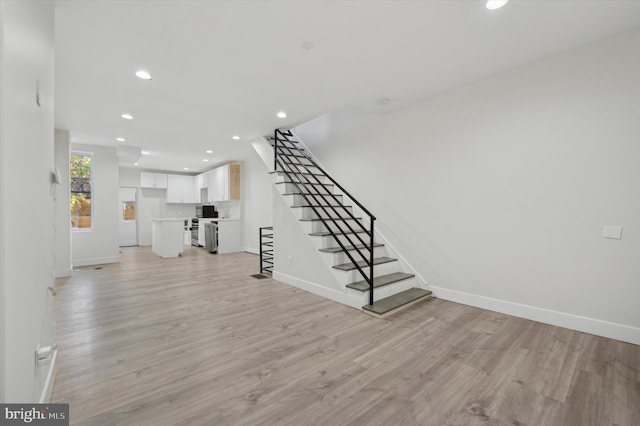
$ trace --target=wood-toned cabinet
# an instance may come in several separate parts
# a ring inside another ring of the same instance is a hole
[[[158,173],[140,172],[140,188],[151,188],[166,189],[168,184],[168,178],[167,174]]]

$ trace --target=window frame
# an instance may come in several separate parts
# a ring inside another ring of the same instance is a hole
[[[128,223],[132,222],[136,222],[137,218],[137,204],[135,200],[130,200],[128,201],[122,201],[121,204],[123,205],[123,209],[121,212],[120,219],[121,217],[121,222]],[[134,208],[133,210],[134,214],[134,218],[132,219],[128,219],[128,220],[124,218],[125,214],[124,213],[124,205],[126,205],[127,204],[133,204]]]
[[[70,165],[72,156],[91,157],[90,183],[91,191],[90,205],[91,211],[90,215],[91,219],[91,226],[87,228],[80,228],[72,226],[71,229],[72,232],[93,232],[94,228],[94,194],[95,196],[94,185],[95,159],[95,154],[92,152],[81,151],[71,150],[69,157],[69,161]],[[70,183],[71,185],[71,169],[69,175]],[[72,194],[70,185],[69,192],[71,198]]]

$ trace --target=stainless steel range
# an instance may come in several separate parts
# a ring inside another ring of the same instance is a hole
[[[199,230],[199,219],[197,218],[192,218],[191,221],[191,245],[194,246],[199,247],[198,234]]]

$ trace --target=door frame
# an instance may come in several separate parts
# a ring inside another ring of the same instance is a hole
[[[120,207],[119,212],[119,239],[118,243],[119,247],[126,247],[139,246],[139,197],[140,190],[138,187],[128,186],[119,186],[119,203]],[[124,221],[122,214],[122,204],[124,200],[121,199],[120,189],[132,189],[135,193],[134,199],[135,207],[135,220],[131,221]],[[131,245],[121,245],[120,236],[120,226],[126,222],[135,222],[135,244]]]

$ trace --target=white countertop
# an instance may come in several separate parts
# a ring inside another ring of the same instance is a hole
[[[188,219],[184,218],[153,218],[153,221],[160,222],[183,222]]]

